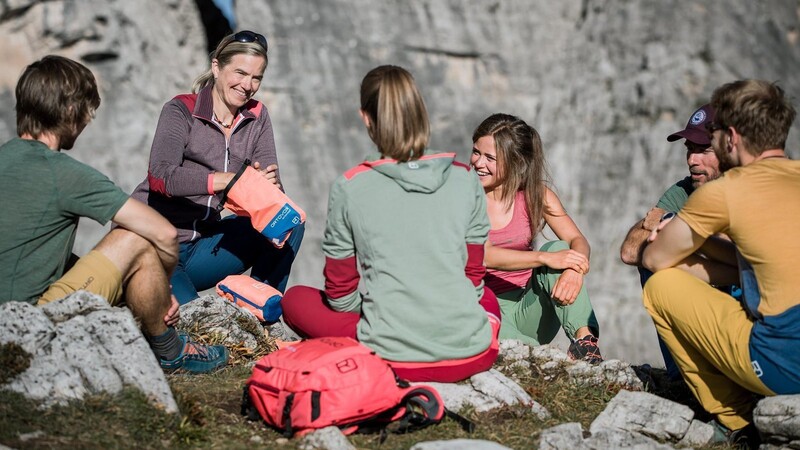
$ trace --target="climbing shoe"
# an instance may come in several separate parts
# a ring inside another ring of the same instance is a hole
[[[730,430],[715,419],[708,423],[714,428],[714,434],[709,444],[726,444],[736,449],[758,449],[761,443],[761,438],[758,430],[753,423],[737,430]]]
[[[183,333],[179,333],[179,338],[182,344],[182,350],[180,355],[176,358],[172,360],[168,360],[160,359],[160,363],[163,370],[168,373],[179,371],[195,374],[211,372],[224,366],[227,362],[229,357],[229,353],[226,347],[221,345],[208,346],[197,343],[191,340],[187,334]]]
[[[603,361],[599,348],[597,344],[598,340],[595,336],[590,334],[578,339],[572,341],[568,349],[568,356],[573,360],[582,360],[590,363],[591,364],[598,364]]]

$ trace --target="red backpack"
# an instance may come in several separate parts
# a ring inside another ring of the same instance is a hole
[[[396,377],[390,366],[370,349],[350,338],[328,337],[301,341],[271,353],[258,361],[244,389],[242,413],[256,420],[260,419],[290,437],[296,433],[301,434],[332,425],[340,427],[345,434],[351,434],[359,429],[384,428],[392,422],[396,432],[404,432],[439,422],[445,414],[444,403],[435,388],[422,385],[412,386]]]

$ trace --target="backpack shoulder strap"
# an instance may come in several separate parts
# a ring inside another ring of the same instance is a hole
[[[458,423],[464,431],[471,433],[475,430],[475,425],[472,421],[446,408],[442,399],[438,392],[432,386],[424,385],[417,385],[411,387],[405,395],[401,404],[404,408],[407,411],[398,423],[400,429],[409,431],[427,426],[441,421],[445,415]],[[402,433],[406,431],[398,431]]]

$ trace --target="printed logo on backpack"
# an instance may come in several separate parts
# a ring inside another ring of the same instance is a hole
[[[276,351],[258,361],[245,387],[242,412],[252,418],[261,418],[266,424],[284,432],[288,436],[305,433],[332,425],[340,427],[346,435],[360,429],[383,428],[388,426],[391,431],[402,432],[440,422],[445,414],[444,403],[435,388],[423,385],[411,386],[406,382],[397,378],[389,365],[371,350],[353,339],[341,337],[329,337],[305,340]]]

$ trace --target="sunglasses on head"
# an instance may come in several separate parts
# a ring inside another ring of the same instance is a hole
[[[217,55],[218,57],[229,43],[233,42],[250,43],[255,42],[262,46],[266,54],[268,50],[268,44],[266,38],[262,34],[256,33],[252,31],[246,30],[235,33],[230,41],[218,51]]]

